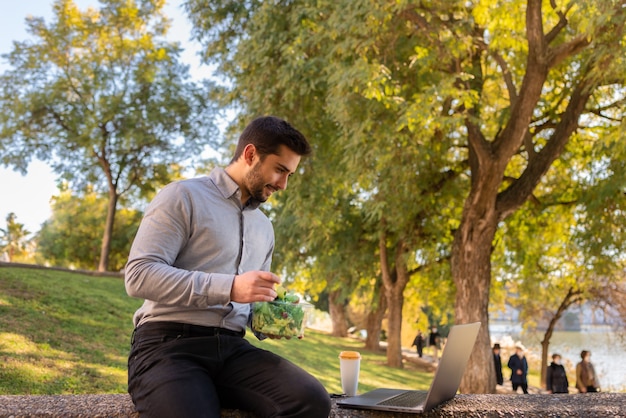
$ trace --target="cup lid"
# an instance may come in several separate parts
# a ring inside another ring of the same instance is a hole
[[[343,351],[339,353],[339,358],[344,359],[360,359],[361,357],[360,353],[356,351]]]

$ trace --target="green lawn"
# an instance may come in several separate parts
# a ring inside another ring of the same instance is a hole
[[[126,295],[121,278],[95,277],[76,273],[39,269],[0,267],[0,395],[15,394],[65,394],[126,393],[126,362],[132,325],[132,315],[142,302]],[[428,388],[433,374],[420,371],[408,363],[403,370],[386,367],[384,354],[364,351],[360,341],[347,338],[335,338],[321,332],[307,330],[303,340],[267,340],[260,342],[248,333],[248,337],[254,344],[279,354],[295,362],[317,377],[331,393],[340,393],[338,352],[348,349],[360,351],[363,355],[359,391],[382,386]]]

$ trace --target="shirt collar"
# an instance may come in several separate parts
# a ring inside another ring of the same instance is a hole
[[[209,177],[225,199],[236,199],[239,204],[241,201],[241,191],[239,186],[227,173],[224,169],[225,168],[217,167],[210,172]],[[256,209],[262,203],[252,198],[243,206],[247,209]]]

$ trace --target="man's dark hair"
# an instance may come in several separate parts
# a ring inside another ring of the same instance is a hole
[[[254,119],[244,130],[240,135],[235,153],[231,162],[236,161],[242,154],[245,147],[249,144],[253,144],[262,159],[266,156],[272,154],[278,154],[278,149],[280,145],[284,145],[297,154],[303,156],[309,155],[312,150],[305,136],[290,124],[284,120],[274,116],[265,116]]]

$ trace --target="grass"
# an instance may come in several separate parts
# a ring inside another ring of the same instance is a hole
[[[339,378],[339,362],[338,355],[340,351],[347,350],[359,351],[362,355],[359,379],[359,392],[381,387],[416,388],[427,389],[432,379],[432,374],[417,369],[415,365],[407,363],[403,369],[390,368],[385,365],[386,357],[384,353],[365,350],[361,341],[350,338],[336,338],[324,333],[306,329],[303,340],[265,340],[260,342],[253,337],[249,338],[252,343],[282,356],[299,365],[317,378],[326,388],[331,393],[342,393]]]
[[[127,358],[132,327],[132,315],[143,301],[127,297],[122,279],[109,277],[96,277],[70,272],[40,269],[1,267],[0,272],[0,395],[23,394],[71,394],[126,393]],[[247,337],[254,344],[283,356],[299,365],[319,379],[330,393],[340,393],[338,353],[343,350],[359,350],[362,355],[359,390],[363,391],[383,386],[406,388],[428,388],[433,374],[419,370],[409,363],[402,370],[385,366],[385,353],[365,351],[360,341],[349,338],[336,338],[321,332],[307,330],[303,340],[269,340],[259,341],[248,333]]]
[[[140,301],[127,297],[122,280],[118,278],[103,278],[50,270],[15,268],[0,268],[0,394],[116,393],[126,391],[126,361],[132,329],[132,312],[140,305]]]

